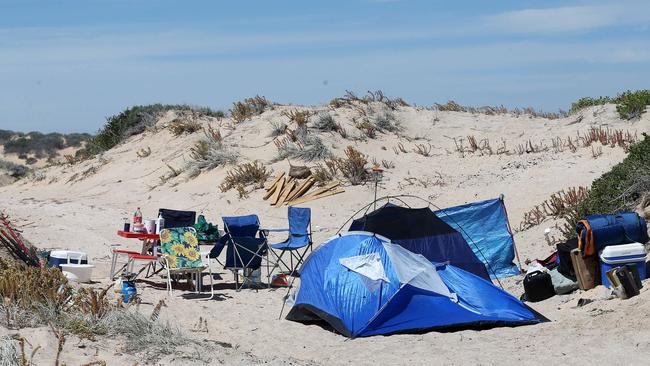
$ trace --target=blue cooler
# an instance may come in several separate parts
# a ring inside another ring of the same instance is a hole
[[[601,272],[601,283],[608,288],[612,286],[606,276],[606,272],[614,268],[622,266],[627,264],[636,266],[638,272],[641,280],[645,279],[646,275],[645,261],[646,253],[644,245],[639,243],[633,243],[629,244],[608,246],[603,249],[600,254]]]
[[[60,269],[60,264],[88,264],[87,254],[83,252],[66,250],[52,250],[50,253],[48,263],[51,267],[56,267]]]

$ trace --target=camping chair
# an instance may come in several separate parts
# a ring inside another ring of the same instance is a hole
[[[199,247],[195,229],[191,227],[183,227],[181,228],[164,229],[160,231],[161,251],[162,255],[161,262],[167,273],[167,288],[170,297],[172,294],[172,276],[187,274],[191,274],[195,279],[195,292],[199,294],[202,284],[202,273],[207,267],[210,278],[210,299],[214,297],[213,282],[213,278],[210,266],[204,265],[201,259],[199,251]]]
[[[260,223],[257,215],[248,215],[244,216],[223,217],[225,235],[220,238],[209,254],[209,258],[216,258],[220,255],[224,248],[226,248],[226,255],[224,268],[232,271],[235,278],[236,288],[237,292],[247,284],[253,284],[251,277],[253,272],[261,268],[263,259],[267,258],[267,278],[269,277],[268,254],[268,248],[266,236],[263,230],[260,230]],[[242,275],[242,284],[239,283],[239,271]]]
[[[297,271],[307,253],[312,247],[311,216],[311,212],[310,208],[302,208],[289,206],[288,213],[289,229],[268,229],[267,232],[288,232],[289,234],[287,239],[281,243],[270,245],[271,249],[279,250],[280,254],[278,255],[271,251],[276,257],[276,264],[270,272],[272,272],[282,264],[288,269],[287,275],[295,276],[299,275]],[[283,259],[284,254],[288,252],[290,260],[288,264]]]
[[[159,210],[159,214],[164,220],[164,228],[193,227],[196,222],[196,211],[183,211],[177,210],[160,208]]]

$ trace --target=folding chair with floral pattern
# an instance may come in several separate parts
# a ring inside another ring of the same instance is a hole
[[[189,274],[193,276],[196,292],[200,292],[203,271],[207,269],[210,277],[210,299],[214,297],[213,284],[213,278],[210,266],[204,265],[201,259],[198,242],[195,229],[191,227],[180,227],[160,230],[160,248],[162,255],[161,261],[167,273],[167,287],[170,297],[172,294],[172,276],[178,275]]]

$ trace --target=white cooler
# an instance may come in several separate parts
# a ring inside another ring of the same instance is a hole
[[[606,276],[606,272],[614,268],[628,264],[636,267],[641,280],[645,279],[646,272],[645,263],[646,253],[644,245],[640,243],[630,243],[632,244],[615,245],[606,247],[600,252],[601,274],[601,283],[608,288],[612,286]]]
[[[54,266],[59,267],[63,264],[69,264],[73,263],[78,264],[88,264],[87,255],[86,253],[78,251],[62,250],[52,250],[50,253],[48,263],[50,266]]]

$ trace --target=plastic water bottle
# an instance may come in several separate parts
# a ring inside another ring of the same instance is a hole
[[[160,234],[160,231],[164,228],[165,222],[164,217],[163,219],[162,214],[159,214],[159,216],[156,220],[156,234]]]
[[[140,223],[141,225],[142,221],[142,213],[140,209],[140,207],[138,207],[133,216],[133,223],[134,225]]]

